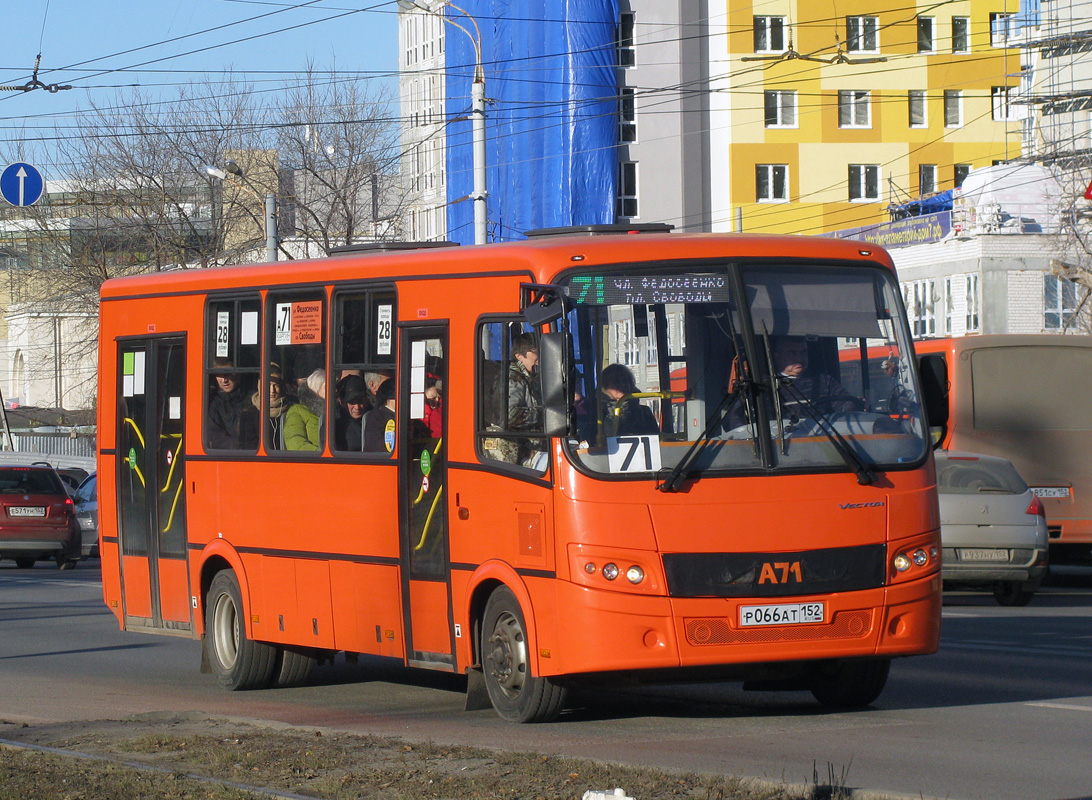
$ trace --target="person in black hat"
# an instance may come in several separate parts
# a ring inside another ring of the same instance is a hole
[[[338,387],[338,415],[335,428],[335,448],[342,451],[359,452],[363,450],[363,426],[364,416],[368,406],[368,390],[362,377],[355,375],[348,375],[343,378]]]

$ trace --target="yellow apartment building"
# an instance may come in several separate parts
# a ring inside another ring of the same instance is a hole
[[[1020,156],[1020,122],[1008,101],[1020,83],[1020,51],[1009,45],[1008,18],[1017,11],[1017,0],[959,0],[909,3],[884,0],[755,0],[751,2],[713,0],[709,18],[727,23],[723,37],[711,31],[709,50],[711,88],[709,118],[710,203],[713,230],[813,234],[887,221],[887,205],[958,187],[969,171]]]

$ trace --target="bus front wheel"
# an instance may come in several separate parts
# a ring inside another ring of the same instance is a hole
[[[206,600],[206,645],[209,651],[209,663],[220,684],[231,690],[266,688],[272,679],[277,660],[277,649],[272,645],[251,640],[246,635],[241,594],[237,578],[231,570],[222,570],[213,578]]]
[[[482,619],[481,649],[484,680],[491,703],[499,715],[507,721],[521,723],[544,722],[556,719],[562,708],[566,690],[550,678],[534,676],[531,667],[525,621],[517,599],[507,587],[502,586],[493,591],[487,602]]]
[[[814,697],[825,706],[839,708],[854,708],[867,706],[874,702],[883,691],[889,674],[890,662],[889,658],[838,661],[818,665],[809,680],[809,688]]]

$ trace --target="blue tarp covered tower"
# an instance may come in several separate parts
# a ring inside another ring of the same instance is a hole
[[[481,30],[487,104],[487,172],[489,241],[521,239],[524,231],[536,228],[613,223],[618,132],[615,44],[619,0],[462,0],[457,4],[475,18]],[[451,202],[470,194],[473,188],[471,123],[468,116],[475,61],[471,39],[450,25],[446,30],[447,113],[449,121],[447,136],[448,239],[464,244],[473,244],[473,202]],[[445,15],[473,31],[473,25],[450,6]]]

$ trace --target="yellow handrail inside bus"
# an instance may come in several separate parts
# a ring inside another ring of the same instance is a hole
[[[170,465],[164,486],[160,493],[166,493],[168,490],[172,479],[175,466],[181,458],[181,434],[172,434],[171,437],[177,437],[179,446],[175,452],[175,456],[172,460]]]
[[[429,528],[438,504],[443,488],[443,486],[438,487],[431,507],[423,528],[420,540],[414,549],[417,551],[421,550],[427,539]]]
[[[139,428],[133,419],[127,417],[123,419],[123,422],[129,424],[134,430],[142,446],[142,448],[146,446],[144,438]]]
[[[128,464],[131,470],[135,472],[140,480],[141,484],[146,487],[146,482],[138,465],[127,456],[124,456],[124,463]]]
[[[181,480],[178,484],[172,504],[167,523],[163,530],[163,534],[169,532],[172,524],[178,503],[183,487]]]

